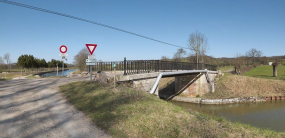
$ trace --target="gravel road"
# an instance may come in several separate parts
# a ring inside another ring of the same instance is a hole
[[[49,137],[66,138],[64,137],[86,138],[90,137],[94,138],[99,137],[110,137],[96,127],[89,118],[87,118],[84,114],[73,107],[62,95],[59,91],[58,86],[66,84],[71,82],[84,80],[88,80],[88,77],[83,78],[52,78],[30,79],[19,79],[0,82],[0,138],[13,137],[18,138]]]

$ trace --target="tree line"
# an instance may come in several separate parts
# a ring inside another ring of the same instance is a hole
[[[17,65],[23,68],[50,68],[57,67],[57,65],[60,67],[62,67],[63,63],[63,61],[61,61],[53,59],[51,61],[47,62],[45,61],[47,60],[43,59],[36,58],[32,55],[22,55],[18,57]],[[65,65],[64,63],[64,67],[67,67],[66,63]]]

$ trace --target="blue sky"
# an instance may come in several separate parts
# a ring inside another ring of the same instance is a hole
[[[14,0],[14,1],[63,13],[68,14],[90,20],[112,26],[180,46],[187,47],[187,41],[190,34],[198,30],[208,38],[210,48],[207,54],[216,57],[234,57],[238,54],[243,54],[252,48],[255,48],[262,51],[265,56],[285,55],[285,0],[215,0],[149,0],[110,0],[85,1],[73,0]],[[48,61],[52,59],[60,59],[59,54],[59,47],[65,44],[68,48],[68,63],[72,63],[75,55],[84,47],[86,43],[99,44],[94,53],[96,58],[105,61],[121,61],[125,57],[130,60],[149,59],[160,59],[162,55],[172,58],[178,47],[173,47],[107,28],[76,20],[11,5],[0,3],[0,57],[6,53],[10,53],[12,62],[17,62],[17,58],[23,54],[31,54],[38,58],[44,58]]]

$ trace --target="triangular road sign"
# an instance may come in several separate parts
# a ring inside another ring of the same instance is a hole
[[[86,44],[86,46],[90,53],[91,56],[95,50],[97,46],[97,44]]]

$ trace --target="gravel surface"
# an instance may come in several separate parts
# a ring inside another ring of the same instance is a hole
[[[90,137],[94,138],[99,137],[111,137],[104,133],[104,132],[97,128],[89,118],[81,112],[74,108],[62,95],[59,91],[58,86],[66,84],[71,82],[85,80],[89,80],[88,76],[78,78],[63,78],[19,79],[0,82],[0,137],[18,137],[24,138],[43,137],[55,137],[59,138],[71,137],[86,138]]]

